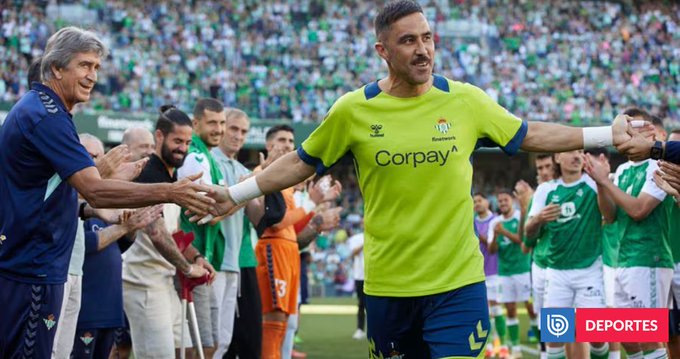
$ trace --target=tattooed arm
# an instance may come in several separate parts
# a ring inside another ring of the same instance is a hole
[[[171,235],[167,230],[163,218],[159,218],[144,229],[145,233],[148,234],[154,246],[163,257],[180,271],[189,277],[201,277],[207,273],[206,269],[200,266],[195,266],[191,265],[180,251]]]
[[[297,234],[297,241],[299,249],[300,250],[304,249],[310,245],[312,241],[313,241],[318,237],[318,233],[315,227],[308,225],[301,232]]]

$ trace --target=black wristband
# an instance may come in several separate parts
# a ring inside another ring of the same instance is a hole
[[[655,141],[650,151],[650,158],[654,160],[659,160],[664,158],[664,145],[665,144],[660,141]]]
[[[82,202],[79,207],[79,216],[81,220],[85,221],[86,219],[84,209],[85,211],[85,207],[87,204],[87,202]]]

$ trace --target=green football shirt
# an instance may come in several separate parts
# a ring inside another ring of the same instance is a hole
[[[602,237],[602,217],[597,202],[597,187],[593,180],[585,174],[578,180],[568,184],[561,179],[545,182],[537,187],[528,217],[537,216],[548,204],[559,204],[561,212],[560,216],[554,221],[543,224],[542,229],[544,238],[549,238],[550,243],[548,251],[548,267],[560,270],[582,269],[591,266],[602,253],[601,241]]]
[[[611,268],[614,268],[618,267],[618,256],[620,236],[620,231],[617,222],[606,224],[603,225],[603,264]]]
[[[532,259],[536,266],[542,269],[547,268],[548,264],[548,257],[550,245],[550,240],[544,234],[543,228],[542,228],[536,237],[530,238],[525,235],[522,238],[525,245],[532,248]],[[533,197],[529,204],[529,210],[532,206],[534,197]]]
[[[508,276],[526,273],[531,271],[531,256],[522,252],[521,243],[516,243],[506,237],[501,235],[497,240],[498,244],[498,276]],[[516,210],[510,218],[506,218],[502,215],[495,217],[489,225],[488,240],[491,244],[495,235],[495,226],[500,222],[507,231],[514,233],[518,232],[520,217],[520,212]]]
[[[664,204],[659,204],[644,220],[635,221],[620,208],[617,209],[616,221],[621,234],[620,239],[618,262],[618,267],[660,267],[673,268],[673,259],[668,238],[669,224],[667,209]],[[623,191],[634,197],[639,197],[643,192],[661,201],[666,200],[666,193],[653,182],[653,174],[658,168],[656,161],[646,160],[639,162],[626,162],[618,167],[615,176],[615,184]]]
[[[483,259],[473,227],[473,203],[471,193],[472,172],[471,155],[477,146],[497,145],[511,155],[517,151],[527,132],[527,124],[496,103],[479,88],[435,75],[432,87],[424,95],[408,98],[397,98],[383,92],[375,82],[342,96],[331,108],[321,124],[298,149],[299,157],[322,173],[348,153],[353,156],[365,207],[365,292],[369,295],[403,297],[441,293],[484,280]]]
[[[667,208],[669,216],[669,238],[672,255],[675,263],[680,263],[680,209],[677,204],[675,200],[671,198],[667,198],[664,203]]]

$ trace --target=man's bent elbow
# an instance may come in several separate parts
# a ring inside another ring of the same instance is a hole
[[[649,211],[644,208],[637,208],[628,213],[628,214],[631,218],[633,221],[638,222],[645,220],[649,215]]]

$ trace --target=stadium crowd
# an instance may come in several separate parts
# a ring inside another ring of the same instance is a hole
[[[161,104],[174,103],[187,112],[191,109],[190,98],[217,97],[226,105],[240,108],[255,118],[318,122],[339,95],[384,75],[381,60],[373,55],[372,20],[381,1],[202,1],[88,1],[83,4],[97,16],[90,26],[104,37],[111,50],[110,61],[101,71],[96,93],[84,108],[153,113]],[[439,51],[435,71],[450,78],[464,80],[485,89],[499,103],[524,119],[588,125],[610,121],[620,106],[638,106],[649,109],[677,124],[680,119],[680,54],[679,7],[677,3],[645,2],[635,7],[607,1],[537,1],[484,0],[478,1],[428,1],[424,8],[438,34],[435,42]],[[25,92],[25,71],[32,58],[40,54],[49,35],[64,22],[45,8],[27,1],[19,8],[6,1],[1,9],[0,50],[1,65],[0,100],[12,103]],[[480,31],[470,34],[456,33],[455,27],[473,26]]]

